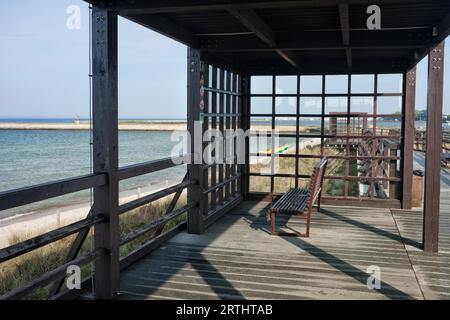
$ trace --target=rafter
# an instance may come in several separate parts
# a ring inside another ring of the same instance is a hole
[[[411,62],[408,66],[409,69],[411,69],[421,61],[424,57],[428,55],[429,49],[434,45],[436,45],[445,40],[446,37],[450,35],[450,11],[448,11],[444,17],[433,29],[437,34],[432,38],[431,45],[427,47],[427,50],[423,49],[419,51],[416,51],[413,57],[411,57]]]
[[[207,35],[199,36],[200,48],[204,50],[218,52],[262,51],[287,50],[303,51],[314,50],[343,50],[347,47],[351,49],[386,50],[426,48],[430,46],[432,39],[431,33],[432,28],[417,30],[384,30],[372,31],[356,30],[352,31],[352,40],[350,46],[344,46],[341,36],[341,31],[317,31],[311,32],[307,31],[297,32],[281,32],[275,33],[276,43],[275,47],[269,47],[259,39],[255,38],[253,34],[223,35]]]
[[[275,48],[277,43],[275,35],[271,28],[251,9],[229,9],[228,11],[248,29],[253,32],[256,36],[271,48]],[[291,52],[287,52],[279,49],[275,49],[275,52],[287,62],[298,69],[298,63],[296,62],[296,58]]]
[[[253,32],[264,42],[271,47],[275,47],[276,43],[274,32],[271,29],[253,10],[249,9],[244,9],[240,10],[236,9],[231,9],[228,11],[248,29]]]
[[[350,48],[348,47],[350,44],[350,36],[349,15],[349,5],[347,4],[340,4],[339,7],[339,17],[340,21],[341,29],[343,44],[345,48],[347,61],[347,64],[350,70],[352,67],[352,52]]]
[[[450,10],[436,27],[437,35],[437,41],[439,41],[439,42],[443,40],[449,35],[450,35]]]

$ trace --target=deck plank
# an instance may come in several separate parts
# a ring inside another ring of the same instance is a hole
[[[160,248],[124,271],[121,278],[121,299],[450,299],[450,189],[443,183],[441,193],[440,240],[440,254],[428,254],[421,251],[422,223],[422,210],[405,211],[384,209],[324,206],[322,212],[313,214],[310,238],[302,238],[270,236],[266,216],[270,203],[246,201],[215,223],[204,235],[194,235],[183,232],[174,237]],[[377,265],[381,272],[381,290],[369,290],[366,283],[368,276],[367,267]],[[305,220],[293,217],[285,219],[280,215],[279,223],[282,228],[300,230],[304,227]]]
[[[323,212],[315,214],[312,224],[312,234],[310,238],[279,237],[269,236],[266,218],[268,203],[245,202],[221,219],[203,235],[192,235],[182,232],[159,249],[125,271],[122,276],[123,299],[179,298],[184,299],[368,299],[419,299],[423,297],[413,269],[390,210],[332,207],[324,207]],[[366,283],[368,275],[366,271],[371,264],[381,267],[382,286],[381,290],[368,290]],[[303,219],[279,219],[284,228],[302,228]]]

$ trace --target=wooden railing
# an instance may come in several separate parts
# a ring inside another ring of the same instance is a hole
[[[417,151],[425,152],[426,150],[426,131],[424,130],[416,130],[415,133],[414,146],[414,150]],[[449,153],[450,149],[450,131],[445,129],[442,133],[442,153]]]
[[[359,165],[359,173],[361,177],[370,177],[370,187],[368,191],[370,197],[395,199],[397,196],[396,181],[391,178],[399,179],[397,177],[398,143],[390,139],[382,138],[372,138],[371,136],[366,139],[362,139],[361,143],[358,146],[358,154],[361,156],[367,156],[367,159],[361,159]]]
[[[0,299],[19,299],[25,297],[37,289],[55,283],[50,291],[49,298],[56,298],[64,295],[61,291],[66,275],[67,267],[71,265],[83,266],[109,253],[101,247],[96,247],[89,253],[79,256],[83,244],[93,226],[105,222],[106,217],[100,214],[92,216],[92,207],[86,218],[63,227],[53,230],[2,249],[0,249],[0,264],[72,235],[77,234],[68,252],[69,252],[63,264],[50,271],[46,272],[22,287],[16,288],[0,297]],[[199,204],[190,201],[186,205],[174,210],[183,190],[199,182],[188,179],[187,173],[182,182],[138,199],[119,205],[119,211],[120,215],[164,197],[175,194],[165,213],[160,217],[122,237],[119,242],[121,246],[126,244],[150,232],[155,231],[151,239],[121,259],[120,267],[123,268],[129,265],[158,246],[186,226],[185,220],[163,234],[165,225]],[[9,209],[104,185],[107,180],[106,174],[92,174],[38,185],[0,193],[0,210]],[[170,168],[183,164],[188,158],[187,154],[176,158],[167,158],[125,167],[118,170],[118,178],[122,180]]]

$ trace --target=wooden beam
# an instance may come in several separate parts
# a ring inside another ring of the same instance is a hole
[[[98,216],[94,218],[90,217],[83,220],[78,221],[35,237],[29,239],[25,241],[17,243],[8,247],[0,249],[0,263],[2,263],[9,260],[32,251],[59,240],[67,237],[82,230],[89,229],[91,226],[104,220],[104,217]]]
[[[423,242],[424,250],[430,252],[438,252],[439,232],[440,191],[440,165],[442,133],[442,117],[443,95],[444,57],[444,52],[445,40],[430,51],[428,61],[429,65],[428,76],[428,98],[427,121],[426,147],[425,172],[424,207],[423,234]]]
[[[431,35],[435,35],[432,38],[431,43],[426,50],[417,50],[411,58],[409,65],[410,69],[415,66],[429,53],[428,49],[433,47],[437,45],[441,42],[444,41],[447,36],[450,35],[450,10],[444,17],[432,30]]]
[[[128,15],[124,17],[143,26],[151,29],[159,33],[172,39],[180,42],[190,47],[197,48],[199,43],[198,37],[189,31],[182,27],[178,25],[169,19],[161,15],[156,14],[146,15],[140,14],[135,15]]]
[[[402,163],[403,161],[402,170],[402,209],[412,209],[412,194],[413,172],[413,152],[415,132],[414,120],[415,110],[416,79],[416,67],[415,67],[407,72],[404,78],[404,88],[405,92],[404,105],[403,136]]]
[[[82,176],[56,181],[50,182],[29,187],[21,188],[4,192],[0,192],[0,211],[25,205],[76,192],[105,184],[107,179],[106,175],[102,174],[94,175],[89,175]]]
[[[440,22],[436,27],[437,35],[436,41],[443,41],[449,34],[450,36],[450,11],[449,11]]]
[[[375,50],[422,49],[429,48],[432,42],[432,28],[426,28],[417,30],[356,30],[352,31],[352,39],[346,47],[341,39],[341,31],[312,31],[290,32],[275,32],[276,44],[274,47],[270,47],[252,34],[212,35],[199,35],[199,49],[211,52],[234,52],[257,51],[291,50],[300,51],[329,50],[345,50],[346,48],[364,50]]]
[[[188,198],[188,202],[196,202],[198,205],[188,210],[188,232],[194,234],[199,234],[203,233],[203,218],[201,214],[199,204],[202,202],[203,193],[202,195],[200,184],[202,171],[199,163],[203,157],[201,150],[198,150],[198,144],[202,141],[195,129],[196,125],[200,120],[200,91],[201,69],[200,52],[197,50],[192,48],[188,48],[187,63],[187,76],[188,74],[187,89],[188,127],[189,137],[190,137],[188,145],[190,149],[191,157],[190,163],[188,165],[188,174],[189,180],[194,180],[198,182],[194,185],[189,187],[187,196]]]
[[[350,70],[352,67],[352,52],[350,48],[348,47],[350,43],[350,36],[349,15],[349,5],[347,4],[340,4],[338,8],[339,8],[339,16],[341,27],[342,38],[345,49],[347,61],[347,64]]]
[[[339,5],[343,0],[290,0],[268,1],[252,0],[254,1],[228,0],[217,1],[203,0],[190,1],[182,0],[159,0],[155,1],[141,0],[119,0],[106,2],[103,0],[85,0],[93,5],[108,7],[112,9],[118,10],[120,14],[137,13],[166,13],[189,12],[219,10],[236,9],[252,9],[289,8],[330,7]],[[373,0],[345,0],[349,5],[369,5],[373,4]],[[423,0],[395,0],[395,3],[400,4],[423,3]]]
[[[280,56],[291,65],[296,68],[299,68],[299,66],[297,62],[297,58],[295,54],[293,52],[289,51],[280,50],[276,50],[276,53]]]
[[[245,133],[250,129],[250,85],[251,77],[247,75],[242,75],[241,88],[242,95],[241,100],[241,109],[242,113],[241,122],[241,127]],[[249,191],[249,163],[250,157],[249,152],[245,152],[245,163],[238,165],[240,166],[241,182],[241,193],[244,200],[247,196]],[[245,150],[250,151],[250,137],[245,136]]]
[[[276,45],[275,34],[271,29],[253,10],[249,9],[242,9],[240,10],[236,9],[231,9],[228,11],[248,29],[256,34],[256,36],[260,39],[270,47],[274,47]]]
[[[356,74],[373,73],[375,69],[379,73],[402,73],[406,68],[406,62],[402,60],[394,61],[390,59],[363,59],[354,59],[354,64],[351,72]],[[319,65],[315,59],[302,59],[301,71],[303,75],[332,74],[340,74],[348,72],[348,65],[341,59],[331,59],[323,60]],[[249,75],[271,75],[275,74],[284,75],[293,75],[298,74],[298,69],[279,60],[271,59],[272,60],[253,61],[249,61],[247,71]]]
[[[267,45],[272,48],[276,46],[276,38],[274,33],[270,27],[251,9],[229,9],[228,11],[248,29],[254,33],[260,39]],[[275,52],[291,65],[298,68],[295,56],[291,53],[276,49]]]
[[[119,204],[118,175],[118,36],[117,13],[94,7],[92,15],[92,36],[93,104],[93,167],[94,173],[105,173],[108,177],[107,184],[94,188],[94,195],[93,216],[103,215],[107,217],[106,222],[95,225],[94,243],[96,249],[102,248],[107,250],[107,254],[101,256],[95,263],[95,294],[97,299],[113,299],[119,291],[120,276],[119,259],[119,221],[118,208]]]
[[[154,172],[159,171],[177,166],[183,164],[189,160],[189,155],[181,155],[179,156],[169,157],[161,159],[148,161],[143,163],[131,165],[120,168],[118,172],[118,176],[119,180],[123,180],[143,175]]]

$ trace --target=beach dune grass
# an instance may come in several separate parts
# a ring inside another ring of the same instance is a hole
[[[270,177],[254,176],[250,176],[250,192],[270,192]],[[288,174],[295,174],[295,167],[296,163],[295,158],[277,158],[278,164],[275,171],[279,173]],[[344,180],[330,180],[324,182],[324,187],[326,195],[338,196],[343,194],[344,184]],[[326,175],[344,176],[345,172],[345,159],[331,159],[327,167]],[[282,193],[287,191],[291,188],[295,186],[295,179],[287,177],[275,177],[274,182],[274,193]],[[317,158],[302,158],[299,163],[299,175],[311,175],[314,167],[320,159]],[[257,173],[269,173],[271,168],[271,162],[259,162],[250,165],[250,171]],[[302,149],[300,153],[303,155],[320,155],[320,145],[311,145]],[[324,156],[342,156],[345,151],[343,148],[335,147],[331,148],[324,148]],[[297,186],[305,188],[309,186],[310,179],[301,178]],[[349,195],[357,195],[357,186],[350,185]],[[356,164],[350,168],[350,174],[356,170]]]
[[[70,248],[76,235],[72,235],[33,251],[0,264],[0,296],[12,290],[23,286],[45,273],[52,270],[61,265],[64,264]],[[120,216],[120,233],[121,237],[155,220],[165,213],[170,203],[173,196],[169,196],[140,207]],[[132,251],[136,249],[154,237],[154,232],[150,232],[120,247],[120,257],[125,256]],[[34,291],[24,298],[36,300],[46,299],[53,285],[51,284]],[[85,241],[80,252],[80,255],[86,254],[92,250],[93,233],[91,231]],[[18,243],[34,236],[29,234],[16,234],[9,239],[10,244]],[[163,231],[164,232],[186,219],[186,215],[183,215],[178,218],[171,220],[165,227]],[[83,279],[89,278],[92,273],[92,264],[88,264],[81,268]],[[186,204],[186,195],[182,194],[176,205],[177,208]]]

